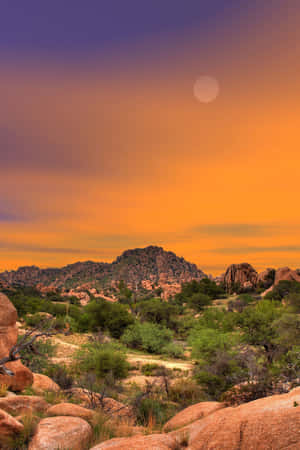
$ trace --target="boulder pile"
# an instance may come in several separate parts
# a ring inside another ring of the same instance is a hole
[[[5,294],[0,293],[0,360],[3,358],[8,356],[11,349],[17,342],[18,336],[18,331],[16,323],[17,321],[17,311]],[[4,385],[11,390],[16,392],[21,391],[32,384],[33,380],[33,375],[31,371],[22,364],[20,360],[5,363],[6,368],[13,372],[15,376],[11,376],[0,372],[0,385]]]

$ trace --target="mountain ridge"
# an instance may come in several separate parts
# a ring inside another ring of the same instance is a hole
[[[207,276],[194,264],[189,262],[170,251],[166,251],[161,247],[151,245],[144,248],[138,248],[126,250],[111,263],[89,261],[77,262],[58,268],[48,268],[42,269],[36,266],[23,266],[15,270],[0,273],[0,281],[3,285],[34,286],[65,289],[72,289],[81,286],[89,288],[108,289],[114,288],[122,279],[130,288],[151,290],[160,287],[165,290],[168,285],[176,289],[183,282],[191,281],[193,279],[199,280]]]

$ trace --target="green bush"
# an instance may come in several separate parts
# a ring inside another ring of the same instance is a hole
[[[50,358],[55,355],[56,347],[52,344],[50,339],[45,340],[36,340],[34,343],[34,351],[32,351],[32,348],[27,347],[20,352],[21,357],[22,361],[32,372],[41,373],[46,373],[46,372],[52,364]],[[20,336],[19,340],[22,338]]]
[[[174,358],[183,358],[184,354],[184,351],[182,346],[173,342],[170,342],[162,348],[161,353]]]
[[[197,384],[195,380],[190,378],[182,378],[169,385],[169,400],[177,403],[183,408],[199,402],[206,401],[207,397],[203,391],[203,388]]]
[[[147,363],[149,364],[144,364],[141,369],[142,374],[146,376],[156,376],[157,372],[162,366],[158,365],[160,364],[152,363]]]
[[[155,425],[160,425],[166,422],[174,412],[174,406],[172,410],[168,404],[158,399],[152,398],[145,398],[140,402],[136,412],[137,420],[140,425],[144,426],[148,426],[150,424]]]
[[[300,283],[295,281],[281,280],[278,284],[273,287],[272,291],[268,292],[265,297],[266,300],[273,300],[280,301],[284,298],[288,296],[289,294],[294,293],[300,294]]]
[[[93,372],[100,378],[104,378],[110,374],[116,379],[122,379],[127,377],[130,366],[126,359],[126,354],[120,350],[118,350],[113,346],[109,344],[89,344],[79,351],[76,358],[80,374],[81,372]]]
[[[89,331],[108,330],[113,338],[120,338],[126,328],[130,325],[134,323],[134,319],[125,306],[117,303],[111,303],[102,299],[97,299],[97,300],[90,302],[84,309],[78,321],[78,330],[84,332]]]
[[[58,365],[54,364],[56,365],[50,365],[45,371],[45,375],[49,376],[50,378],[60,386],[60,388],[64,390],[69,389],[73,386],[74,382],[74,379],[67,367],[62,365]]]
[[[202,294],[212,299],[222,298],[226,296],[225,291],[223,287],[218,285],[213,281],[208,278],[205,278],[199,281],[193,280],[191,282],[183,283],[182,286],[181,292],[175,295],[175,299],[176,303],[187,303],[191,297],[195,294]]]
[[[142,321],[146,321],[158,324],[163,325],[170,328],[174,326],[174,315],[178,313],[178,307],[160,299],[156,298],[152,298],[138,303],[136,309]]]
[[[121,339],[123,343],[132,348],[146,351],[150,353],[161,353],[164,346],[170,343],[173,336],[172,331],[164,327],[159,326],[156,324],[146,322],[144,323],[137,323],[127,328]]]
[[[188,306],[198,312],[203,310],[203,308],[212,304],[212,299],[207,295],[200,292],[192,294],[191,297],[189,297],[187,302]]]

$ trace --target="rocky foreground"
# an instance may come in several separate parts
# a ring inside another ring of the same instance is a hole
[[[270,396],[235,407],[226,407],[224,403],[212,402],[204,402],[193,405],[181,411],[166,423],[161,433],[145,435],[142,427],[136,427],[132,409],[108,397],[92,407],[89,396],[82,389],[72,389],[71,399],[76,398],[77,404],[63,400],[50,406],[44,393],[54,392],[59,395],[60,387],[46,376],[32,373],[18,361],[5,363],[5,368],[13,371],[15,375],[0,374],[0,386],[6,386],[9,390],[4,397],[0,397],[0,447],[4,449],[15,448],[18,437],[24,434],[28,417],[34,417],[36,421],[35,431],[28,445],[30,450],[54,450],[60,448],[71,450],[84,450],[90,448],[97,450],[105,449],[132,450],[148,449],[165,450],[183,449],[198,450],[220,449],[231,450],[259,450],[300,449],[300,386],[286,394]],[[131,419],[130,437],[116,438],[105,441],[97,445],[93,445],[93,431],[99,409],[108,419],[115,414],[122,418]],[[0,294],[0,360],[7,356],[17,340],[16,310],[5,295]],[[25,395],[23,391],[30,386],[34,395]]]

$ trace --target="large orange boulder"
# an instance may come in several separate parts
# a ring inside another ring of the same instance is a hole
[[[275,284],[276,285],[281,281],[287,280],[288,281],[295,281],[300,282],[300,276],[298,272],[293,270],[288,267],[284,267],[276,270],[275,279],[274,285]]]
[[[213,450],[217,449],[232,450],[268,450],[295,449],[300,448],[300,400],[300,388],[292,390],[289,394],[273,396],[257,400],[240,406],[235,408],[228,408],[217,411],[201,420],[194,423],[189,429],[189,444],[188,448],[191,450]]]
[[[90,410],[78,405],[70,403],[62,403],[51,406],[48,410],[47,413],[48,416],[69,416],[78,417],[88,421],[90,421],[93,419],[94,415],[93,411]]]
[[[24,426],[13,417],[11,416],[6,412],[0,409],[0,448],[5,448],[4,446],[2,447],[7,441],[9,438],[13,438],[16,435],[23,431],[24,427]]]
[[[0,398],[0,408],[10,414],[16,415],[25,414],[36,412],[43,413],[48,409],[49,405],[42,397],[36,396],[17,395],[8,397]]]
[[[89,392],[87,390],[80,388],[73,388],[67,391],[70,398],[80,402],[84,407],[91,408],[101,408],[105,414],[112,414],[117,417],[133,418],[133,412],[132,408],[126,405],[111,398],[107,397],[101,400],[101,395],[97,393]]]
[[[45,392],[59,392],[60,388],[57,383],[55,383],[52,379],[45,375],[36,373],[33,373],[33,380],[32,389],[38,394],[42,394]]]
[[[168,421],[164,426],[163,431],[167,432],[181,428],[197,420],[205,417],[224,407],[223,403],[215,402],[202,402],[188,407],[181,411]]]
[[[256,271],[250,264],[246,263],[242,263],[240,264],[233,264],[228,267],[222,279],[228,289],[234,289],[235,286],[239,286],[242,289],[246,290],[254,288],[257,284],[257,279],[258,275]]]
[[[6,295],[0,293],[0,359],[1,359],[9,355],[9,351],[17,343],[18,333],[16,324],[17,318],[17,311],[9,300]],[[0,374],[0,384],[6,385],[11,391],[21,391],[26,387],[31,385],[33,381],[33,376],[30,370],[23,365],[20,360],[15,361],[5,364],[6,368],[13,372],[13,376],[4,374]]]
[[[115,438],[104,442],[92,448],[91,450],[102,450],[106,449],[119,450],[169,450],[176,448],[176,440],[172,436],[165,434],[152,434],[154,435],[142,436],[136,436],[128,438]]]
[[[92,437],[92,430],[90,425],[83,419],[75,417],[70,417],[61,416],[57,417],[53,417],[44,419],[38,424],[35,435],[29,446],[29,450],[55,450],[59,449],[78,450],[84,450],[87,448]]]

